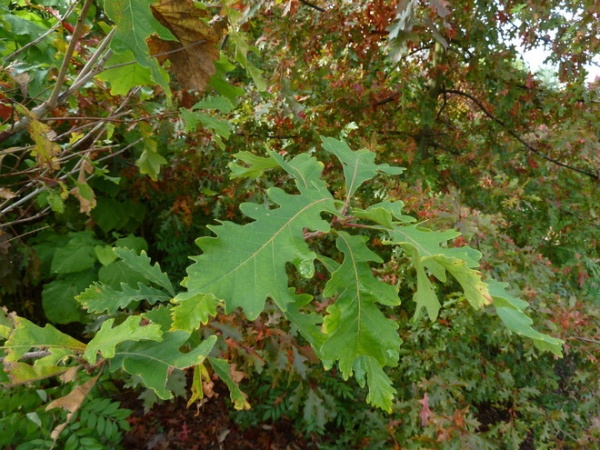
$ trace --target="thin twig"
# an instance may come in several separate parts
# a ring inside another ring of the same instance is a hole
[[[46,106],[46,110],[52,110],[57,106],[60,93],[65,82],[68,70],[71,63],[71,59],[82,35],[84,30],[85,21],[87,16],[87,12],[93,3],[93,0],[85,0],[69,45],[67,49],[56,80],[54,88],[48,100],[44,103]]]
[[[325,9],[306,0],[300,0],[301,3],[320,12],[326,12],[326,9]]]

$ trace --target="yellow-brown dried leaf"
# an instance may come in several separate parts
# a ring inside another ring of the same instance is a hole
[[[169,41],[163,40],[154,35],[147,41],[150,51],[162,64],[167,58],[171,63],[171,68],[182,88],[194,91],[202,91],[215,71],[214,61],[219,58],[220,27],[214,27],[206,23],[207,13],[195,6],[192,0],[160,0],[150,6],[154,17],[176,37],[179,41]]]

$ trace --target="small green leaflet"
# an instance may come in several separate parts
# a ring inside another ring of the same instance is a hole
[[[159,325],[155,324],[149,324],[145,326],[139,326],[142,319],[140,316],[129,316],[124,322],[112,328],[115,319],[109,319],[104,322],[99,330],[94,337],[88,344],[83,356],[91,364],[95,364],[99,351],[106,360],[115,357],[116,346],[124,342],[129,341],[151,340],[160,341],[162,336],[162,332]]]
[[[241,204],[242,213],[255,220],[244,226],[225,221],[219,227],[210,227],[217,236],[198,238],[197,243],[204,253],[200,256],[192,258],[195,262],[188,270],[188,276],[182,284],[191,292],[210,293],[224,300],[228,313],[237,307],[242,307],[250,320],[254,319],[262,312],[266,298],[270,296],[283,311],[295,300],[288,290],[288,278],[285,265],[288,261],[305,270],[307,263],[314,260],[316,255],[308,247],[304,239],[304,229],[329,232],[329,224],[321,218],[322,211],[334,211],[334,199],[322,183],[311,183],[305,186],[296,176],[301,195],[291,195],[278,188],[271,188],[266,192],[271,201],[282,206],[272,209],[253,203]],[[313,173],[316,166],[318,174],[322,165],[312,158],[297,157],[285,165],[294,173],[304,177]]]
[[[235,107],[231,100],[224,96],[220,95],[218,96],[209,96],[203,99],[197,103],[191,108],[194,110],[202,109],[205,110],[217,110],[221,112],[226,114],[234,110]]]
[[[171,311],[173,323],[172,324],[172,332],[177,329],[191,332],[199,328],[201,324],[207,324],[210,317],[217,314],[217,307],[219,300],[212,294],[188,293],[180,293],[171,301],[178,306],[173,307]]]
[[[411,223],[417,221],[413,217],[403,214],[402,209],[404,205],[402,201],[397,201],[393,202],[385,201],[368,207],[366,210],[352,208],[352,215],[358,218],[368,220],[379,224],[390,229],[394,228],[394,221],[396,220],[405,223]]]
[[[173,397],[173,393],[166,386],[169,374],[176,368],[183,369],[201,364],[211,351],[217,339],[214,334],[187,353],[182,353],[180,349],[190,337],[190,333],[180,330],[164,333],[160,342],[151,341],[125,342],[119,346],[114,357],[111,361],[111,370],[121,369],[132,375],[139,376],[146,387],[152,389],[158,397],[165,400]]]
[[[171,282],[166,273],[162,272],[158,263],[151,265],[151,260],[143,250],[139,255],[132,250],[125,248],[115,248],[114,251],[117,256],[122,259],[124,263],[128,265],[132,269],[141,274],[149,281],[156,284],[168,291],[171,296],[175,296],[175,291]]]
[[[265,171],[266,171],[279,166],[277,162],[273,158],[257,156],[247,151],[239,152],[233,155],[239,160],[247,164],[247,167],[241,165],[236,162],[231,162],[228,166],[231,171],[231,177],[232,179],[245,177],[255,179],[263,175]]]
[[[535,346],[541,350],[545,351],[549,351],[562,358],[562,346],[565,341],[540,333],[531,327],[533,321],[522,311],[528,306],[527,302],[512,296],[506,292],[507,283],[502,283],[491,279],[488,283],[490,293],[493,298],[495,308],[498,315],[508,329],[518,334],[532,339]]]
[[[144,144],[144,148],[140,157],[135,163],[140,170],[140,173],[148,175],[153,181],[157,180],[160,169],[163,165],[167,164],[167,160],[158,152],[157,143],[152,139],[147,137],[143,139]]]
[[[167,302],[173,297],[161,290],[139,283],[137,289],[121,282],[121,292],[101,283],[95,282],[83,292],[75,297],[89,312],[100,313],[114,314],[120,309],[126,308],[133,302],[145,300],[152,304],[159,302]]]
[[[343,141],[328,137],[321,137],[323,148],[337,157],[342,162],[346,183],[346,194],[348,199],[352,197],[358,188],[365,182],[373,178],[379,173],[385,173],[391,175],[400,175],[405,169],[398,167],[393,167],[387,164],[374,164],[375,153],[364,149],[356,151],[351,150],[347,144]]]

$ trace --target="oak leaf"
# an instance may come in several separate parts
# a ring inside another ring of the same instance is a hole
[[[162,63],[167,59],[171,61],[171,68],[182,87],[189,90],[202,91],[205,87],[209,79],[216,71],[214,61],[219,59],[220,52],[217,44],[220,40],[221,21],[212,26],[207,22],[207,13],[195,6],[193,0],[160,0],[150,6],[154,17],[176,37],[177,41],[164,40],[155,35],[151,36],[148,41],[150,53]]]

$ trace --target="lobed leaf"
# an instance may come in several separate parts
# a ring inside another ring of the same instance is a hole
[[[334,271],[323,292],[324,297],[338,295],[335,303],[329,306],[323,324],[323,332],[327,339],[320,349],[323,358],[328,361],[339,361],[339,367],[345,379],[352,375],[357,363],[367,357],[369,361],[367,365],[370,378],[379,382],[382,378],[381,372],[384,366],[396,366],[399,356],[399,348],[402,342],[397,332],[398,324],[384,315],[380,310],[376,303],[388,306],[397,306],[400,302],[396,288],[373,277],[368,262],[381,262],[380,258],[365,245],[367,237],[350,235],[340,231],[336,247],[345,254],[342,264]],[[389,390],[379,383],[375,385],[368,384],[373,393],[371,397],[373,404],[386,410],[390,408],[388,396]]]
[[[328,137],[321,137],[323,149],[335,155],[342,162],[346,185],[346,192],[347,198],[351,198],[359,187],[365,182],[373,178],[379,173],[386,173],[390,175],[400,175],[404,170],[403,168],[390,166],[389,164],[374,164],[375,153],[364,149],[354,151],[343,141]]]
[[[461,234],[450,229],[442,232],[427,230],[414,225],[401,226],[395,225],[388,233],[390,237],[389,243],[399,245],[405,250],[417,272],[417,290],[414,295],[414,299],[417,304],[415,319],[419,316],[421,309],[425,308],[431,320],[436,320],[440,308],[440,304],[426,269],[441,282],[446,282],[446,272],[450,272],[461,285],[467,299],[475,309],[491,304],[492,300],[486,285],[481,278],[481,273],[472,268],[478,266],[478,261],[481,256],[479,252],[469,247],[452,248],[444,247],[441,244]]]
[[[137,63],[150,69],[152,77],[165,91],[169,93],[169,78],[166,72],[161,68],[156,59],[152,58],[146,41],[152,34],[157,34],[162,39],[168,40],[173,39],[173,35],[154,18],[150,9],[153,0],[106,0],[102,3],[105,14],[115,23],[116,32],[111,43],[112,49],[118,54],[130,51],[133,55]]]
[[[129,316],[124,322],[112,328],[115,319],[113,318],[106,320],[96,334],[88,344],[83,356],[91,364],[95,364],[99,351],[106,360],[115,357],[116,346],[128,341],[134,341],[147,340],[160,341],[162,337],[162,332],[159,324],[149,324],[145,326],[140,325],[142,318],[139,316]]]
[[[131,303],[145,300],[151,304],[168,301],[173,297],[161,290],[139,283],[138,284],[138,290],[125,283],[121,283],[121,292],[101,283],[95,282],[83,292],[75,297],[89,312],[100,313],[114,314],[120,309],[127,308]]]
[[[544,351],[549,351],[562,358],[562,346],[565,341],[540,333],[531,327],[533,321],[522,310],[528,306],[527,302],[512,296],[506,292],[507,283],[502,283],[491,279],[488,283],[490,293],[492,296],[495,309],[498,315],[508,329],[520,335],[530,338],[536,347]]]
[[[139,376],[145,386],[153,390],[160,399],[171,399],[173,395],[166,385],[169,374],[175,369],[183,369],[201,364],[211,351],[217,339],[214,335],[203,341],[187,353],[182,353],[181,348],[190,337],[190,333],[180,330],[164,333],[161,341],[124,342],[119,348],[111,362],[111,370],[122,369],[133,376]]]
[[[171,330],[182,330],[191,332],[199,328],[201,324],[207,324],[210,317],[216,315],[219,301],[213,294],[189,293],[180,293],[171,301],[178,306],[173,307],[171,311],[173,321]]]
[[[208,356],[208,360],[216,374],[225,382],[230,392],[230,397],[236,410],[245,410],[250,409],[250,405],[247,399],[247,395],[239,389],[239,384],[232,378],[230,365],[225,360]]]
[[[262,312],[266,298],[270,296],[283,311],[295,300],[288,290],[288,277],[285,266],[288,261],[304,271],[316,256],[308,247],[304,239],[304,229],[328,232],[329,224],[321,218],[322,211],[334,211],[334,201],[328,190],[318,180],[314,183],[297,182],[301,195],[291,195],[278,188],[270,188],[267,192],[269,198],[281,207],[272,209],[253,203],[245,203],[241,205],[242,212],[254,221],[244,226],[225,221],[219,227],[209,227],[218,237],[200,237],[196,242],[203,251],[203,255],[191,258],[196,262],[188,270],[188,276],[182,284],[191,292],[210,293],[225,301],[226,311],[230,312],[237,307],[242,307],[249,319],[253,320]],[[314,160],[307,161],[305,157],[297,157],[285,165],[288,169],[304,179],[314,175],[314,167],[322,167]]]
[[[127,248],[120,248],[118,247],[114,249],[115,254],[120,258],[132,269],[146,277],[147,280],[165,289],[173,296],[175,295],[175,291],[171,282],[169,279],[167,274],[162,271],[158,262],[151,266],[151,260],[143,250],[139,255],[134,251]]]
[[[247,168],[235,162],[229,163],[228,167],[231,171],[231,177],[232,179],[245,177],[254,179],[263,175],[265,171],[278,167],[278,163],[273,158],[256,156],[249,152],[244,151],[233,154],[237,159],[247,164]]]

